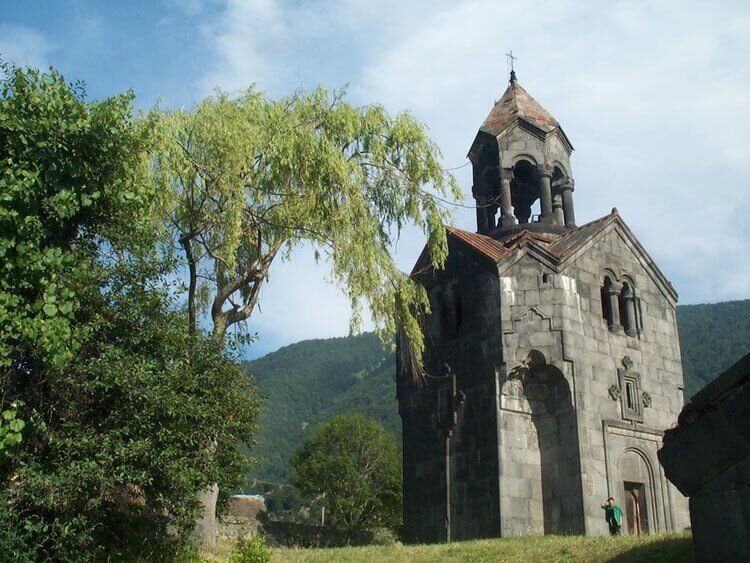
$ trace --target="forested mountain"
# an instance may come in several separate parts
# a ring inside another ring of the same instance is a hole
[[[400,438],[401,427],[395,395],[395,359],[393,353],[382,345],[375,335],[370,333],[353,337],[305,341],[285,347],[260,359],[245,363],[247,371],[255,376],[266,398],[258,444],[252,453],[258,460],[251,473],[251,477],[272,482],[284,482],[288,476],[288,458],[295,446],[303,440],[314,426],[340,412],[362,412],[379,420]],[[714,304],[677,306],[677,315],[686,384],[685,394],[687,399],[714,377],[750,350],[750,300]]]
[[[284,347],[257,360],[246,362],[246,371],[254,376],[265,398],[263,413],[259,420],[261,428],[257,445],[251,453],[257,460],[251,476],[270,481],[286,480],[288,470],[288,457],[296,445],[302,441],[312,427],[337,413],[355,410],[363,411],[361,398],[350,396],[364,379],[375,379],[378,385],[393,387],[383,400],[386,404],[395,403],[394,367],[384,359],[389,355],[374,334],[363,334],[359,336],[321,340],[308,340]],[[389,367],[387,377],[378,376],[377,367],[381,365]],[[382,419],[382,412],[365,410]],[[340,404],[344,405],[343,409],[335,408]]]
[[[686,305],[677,307],[677,315],[683,365],[686,387],[686,399],[692,395],[742,356],[750,352],[750,300],[724,302],[714,304]]]

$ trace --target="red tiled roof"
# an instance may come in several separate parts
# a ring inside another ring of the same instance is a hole
[[[561,234],[534,232],[525,230],[520,232],[498,238],[493,237],[492,234],[484,234],[474,233],[451,227],[447,228],[449,234],[474,249],[484,256],[496,262],[502,260],[525,241],[530,241],[556,257],[562,259],[573,253],[615,219],[616,215],[614,213],[584,225]]]
[[[551,245],[550,250],[552,253],[560,257],[564,257],[569,255],[576,251],[580,246],[589,240],[598,232],[615,219],[617,214],[613,213],[581,226],[574,230],[565,233],[561,236]]]
[[[482,234],[466,231],[452,227],[447,227],[448,233],[467,244],[483,255],[494,261],[498,261],[508,254],[509,250],[496,240],[488,236]]]
[[[501,236],[497,233],[479,234],[447,226],[448,237],[468,246],[493,263],[498,263],[512,254],[512,252],[526,243],[530,243],[545,252],[553,259],[561,263],[569,258],[604,231],[611,223],[618,222],[625,235],[635,247],[644,260],[644,267],[651,271],[654,278],[668,297],[676,301],[677,295],[673,287],[620,217],[615,208],[610,214],[579,227],[567,230],[561,234],[538,232],[524,230],[508,235]],[[425,266],[429,263],[429,254],[426,246],[411,273],[416,274],[420,265]]]

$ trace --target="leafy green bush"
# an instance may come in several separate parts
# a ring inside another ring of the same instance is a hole
[[[179,290],[171,285],[174,269],[168,250],[160,249],[151,212],[159,193],[147,182],[150,123],[132,118],[132,94],[87,104],[82,87],[71,86],[57,73],[0,67],[0,263],[0,439],[0,558],[11,553],[19,561],[169,560],[185,546],[199,507],[197,493],[214,482],[227,492],[239,488],[249,461],[239,448],[253,439],[260,401],[257,390],[221,344],[191,330],[173,297]]]
[[[265,539],[260,535],[256,534],[249,540],[240,540],[229,559],[229,563],[266,563],[271,561],[271,554],[270,550],[266,544]]]
[[[30,562],[36,560],[36,550],[32,540],[31,535],[23,526],[18,525],[18,516],[15,512],[9,505],[9,495],[7,491],[0,494],[0,561],[12,561],[20,563]]]
[[[0,412],[0,458],[11,458],[14,451],[18,445],[22,440],[22,432],[25,426],[25,422],[18,417],[19,402],[12,402],[7,409]]]
[[[382,527],[376,529],[372,531],[372,536],[371,545],[377,545],[386,546],[395,544],[398,540],[397,536],[395,535],[393,531],[387,528]]]

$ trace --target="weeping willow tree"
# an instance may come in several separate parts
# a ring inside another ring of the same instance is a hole
[[[434,263],[440,267],[448,254],[444,227],[448,212],[439,204],[442,197],[461,197],[455,179],[441,167],[439,147],[428,137],[425,127],[407,112],[391,116],[379,105],[356,107],[345,102],[343,92],[330,93],[323,89],[274,100],[251,88],[235,96],[220,91],[191,110],[161,111],[158,149],[154,156],[154,175],[168,201],[165,211],[175,248],[183,254],[187,273],[187,316],[193,331],[203,310],[210,313],[214,338],[222,340],[228,328],[251,317],[274,259],[287,259],[303,242],[314,246],[316,258],[328,261],[332,278],[351,301],[351,331],[360,330],[365,303],[381,336],[390,338],[398,326],[409,343],[413,361],[420,367],[424,341],[418,316],[430,307],[424,289],[397,268],[389,249],[406,225],[415,225],[425,233]]]

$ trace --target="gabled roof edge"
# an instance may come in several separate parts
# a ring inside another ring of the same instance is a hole
[[[603,236],[611,225],[618,225],[625,236],[626,240],[634,249],[637,256],[642,259],[641,262],[645,270],[650,273],[652,278],[665,295],[675,303],[678,301],[678,294],[670,282],[638,240],[632,231],[627,225],[617,210],[613,208],[612,213],[606,217],[598,219],[587,224],[589,225],[598,221],[602,221],[601,225],[598,230],[591,235],[586,242],[569,255],[561,260],[561,269],[563,269],[565,264],[572,260],[576,259],[585,252]]]
[[[678,293],[666,276],[656,264],[653,259],[641,244],[635,235],[616,211],[616,223],[621,226],[631,243],[639,252],[646,261],[647,266],[655,273],[662,285],[667,291],[675,304],[678,300]]]

